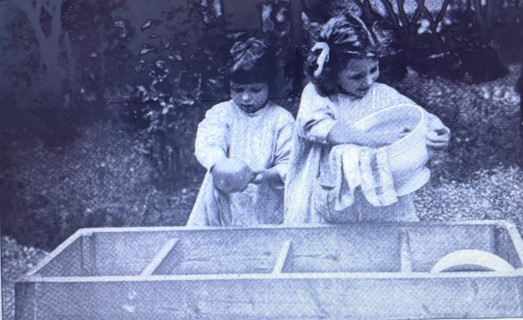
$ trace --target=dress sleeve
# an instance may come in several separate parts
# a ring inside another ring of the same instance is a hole
[[[330,107],[329,109],[328,99],[319,95],[313,85],[309,84],[304,89],[302,93],[297,120],[297,134],[310,141],[326,144],[327,142],[327,137],[332,127],[336,121]]]
[[[276,145],[275,155],[275,159],[273,168],[275,168],[281,177],[282,181],[285,181],[289,168],[291,149],[294,134],[295,126],[295,122],[291,114],[286,111],[282,115],[278,130]]]
[[[219,104],[207,111],[204,119],[199,123],[195,143],[195,155],[198,161],[209,171],[218,161],[227,157],[228,147],[228,141],[229,129],[227,124],[227,120],[230,116],[226,111],[225,105]]]

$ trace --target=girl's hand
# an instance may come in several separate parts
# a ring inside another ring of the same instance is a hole
[[[251,183],[256,184],[260,184],[266,182],[272,184],[279,185],[283,185],[283,182],[277,170],[270,168],[271,169],[266,169],[259,171],[254,172],[254,176],[252,180],[251,179]]]
[[[437,117],[433,117],[429,123],[427,134],[426,136],[427,140],[427,147],[437,150],[445,149],[448,145],[450,141],[451,136],[450,129],[443,124]]]

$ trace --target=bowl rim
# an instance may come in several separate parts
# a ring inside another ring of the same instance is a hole
[[[426,120],[426,116],[424,110],[419,106],[415,104],[403,103],[401,104],[393,105],[379,110],[368,115],[362,118],[357,121],[352,125],[354,129],[361,130],[368,130],[362,127],[362,123],[366,121],[371,118],[373,118],[380,114],[385,113],[389,113],[393,109],[403,108],[415,109],[421,116],[416,126],[412,130],[411,132],[400,139],[389,145],[385,145],[376,149],[383,148],[389,148],[393,145],[401,142],[407,139],[412,137],[411,133],[417,130],[422,126],[425,125]],[[416,145],[412,144],[403,150],[407,151]]]
[[[363,126],[363,122],[371,118],[373,118],[380,114],[385,113],[391,112],[391,109],[406,108],[414,109],[418,111],[421,115],[420,121],[419,121],[417,126],[411,131],[413,131],[419,127],[425,119],[425,114],[423,109],[419,106],[415,104],[414,104],[402,103],[404,104],[399,104],[390,106],[376,111],[368,115],[363,117],[355,122],[352,126],[356,129],[361,130],[368,130],[364,128],[360,128]],[[402,139],[398,140],[399,141]]]

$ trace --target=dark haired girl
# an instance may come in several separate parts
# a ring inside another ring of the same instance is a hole
[[[287,165],[290,153],[290,145],[295,121],[289,112],[269,100],[269,93],[277,72],[276,61],[270,50],[263,41],[253,38],[236,43],[231,50],[232,62],[229,78],[231,99],[213,106],[206,114],[205,119],[199,124],[195,145],[195,154],[198,160],[208,171],[205,177],[187,224],[189,226],[207,225],[221,226],[268,224],[280,224],[283,219],[283,184],[288,170]],[[252,172],[252,178],[243,190],[228,191],[227,185],[221,187],[217,183],[219,173],[212,170],[231,160],[245,164],[238,173],[238,178],[244,175],[245,170]]]

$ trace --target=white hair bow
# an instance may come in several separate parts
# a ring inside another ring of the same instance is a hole
[[[329,59],[329,55],[330,51],[329,45],[325,42],[317,42],[311,49],[312,53],[313,52],[317,50],[321,50],[321,52],[316,61],[316,63],[318,66],[316,70],[314,71],[314,75],[315,77],[319,77],[323,71],[324,65]]]

